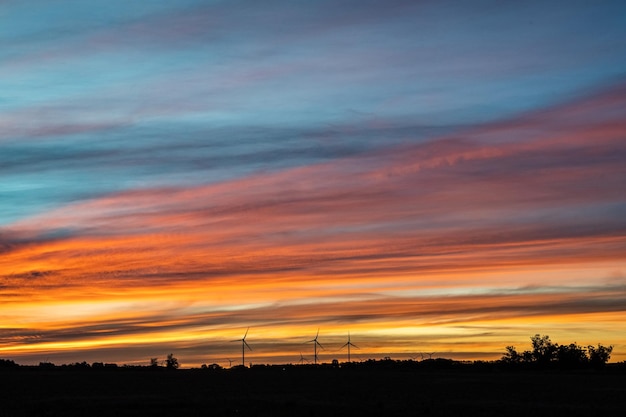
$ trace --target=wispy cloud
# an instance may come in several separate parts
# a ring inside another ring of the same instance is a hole
[[[297,328],[324,326],[333,341],[350,327],[360,332],[371,352],[387,351],[410,352],[412,343],[445,346],[450,335],[470,338],[464,348],[476,351],[475,338],[489,326],[509,329],[489,332],[487,346],[507,345],[509,337],[518,341],[521,333],[557,329],[567,335],[571,316],[598,322],[587,338],[606,335],[624,313],[624,282],[610,278],[623,276],[626,245],[624,146],[626,95],[620,85],[610,91],[508,121],[355,154],[303,166],[272,170],[205,184],[136,189],[102,195],[20,220],[4,228],[0,237],[0,282],[1,314],[12,324],[2,330],[2,353],[59,351],[68,346],[87,351],[107,352],[119,345],[142,346],[152,343],[189,350],[189,355],[206,346],[208,336],[222,343],[239,327],[255,326],[269,336],[257,336],[266,347],[262,355],[271,355],[273,347],[287,355]],[[396,342],[387,342],[382,332],[396,332]]]

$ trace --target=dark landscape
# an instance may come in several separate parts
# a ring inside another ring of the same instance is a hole
[[[73,366],[58,366],[8,367],[0,370],[0,416],[328,416],[345,415],[368,416],[437,416],[460,415],[485,416],[572,416],[619,415],[626,407],[626,367],[622,364],[611,364],[601,369],[534,369],[491,363],[462,363],[446,360],[404,361],[382,360],[336,366],[326,365],[237,367],[230,369],[209,366],[202,369],[167,369],[163,367]]]

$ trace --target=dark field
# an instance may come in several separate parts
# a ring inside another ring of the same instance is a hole
[[[277,368],[268,367],[256,369],[210,370],[125,369],[97,370],[28,368],[0,370],[0,417],[13,416],[325,416],[347,415],[364,416],[583,416],[620,416],[626,409],[626,374],[622,369],[615,371],[547,371],[482,369],[361,369],[298,367]]]

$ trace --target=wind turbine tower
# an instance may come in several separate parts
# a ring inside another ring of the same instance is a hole
[[[322,345],[318,342],[319,328],[314,339],[311,340],[305,343],[313,343],[314,345],[314,364],[317,364],[317,357],[318,359],[317,350],[318,345],[321,349],[324,349]]]
[[[348,363],[351,362],[350,350],[352,346],[358,349],[358,347],[352,343],[351,344],[350,334],[349,332],[348,337],[348,341],[339,349],[342,349],[347,346],[348,354]]]
[[[248,344],[245,339],[246,339],[249,329],[248,327],[242,339],[237,339],[232,341],[232,342],[236,342],[241,341],[242,343],[242,366],[246,367],[245,366],[245,350],[246,346],[250,351],[252,351],[251,347]]]

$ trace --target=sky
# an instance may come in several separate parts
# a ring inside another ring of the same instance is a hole
[[[89,362],[144,364],[173,352],[183,367],[240,360],[241,339],[248,328],[246,363],[289,363],[314,358],[312,340],[319,329],[320,361],[347,360],[343,345],[351,336],[353,359],[444,357],[458,360],[499,359],[508,345],[530,350],[530,336],[547,333],[557,344],[614,345],[612,361],[626,361],[626,5],[623,1],[402,1],[398,0],[242,1],[0,0],[0,356],[23,364]]]

